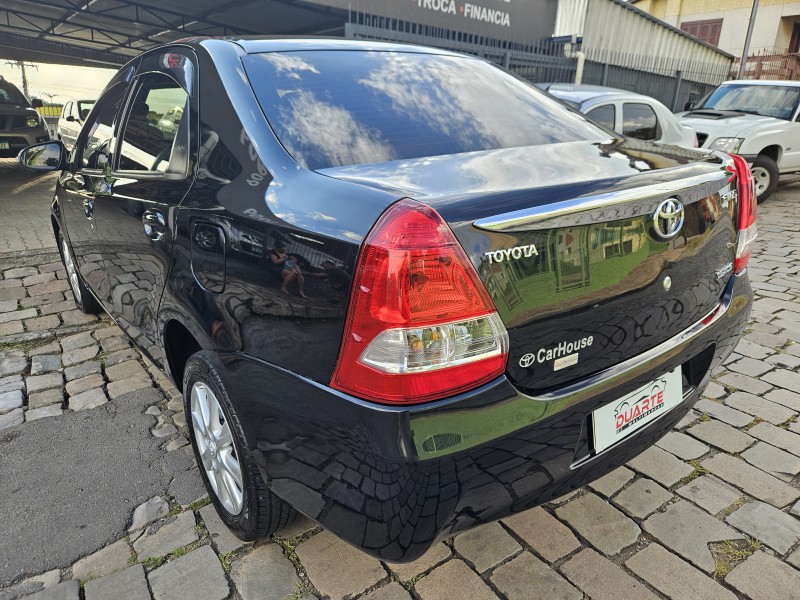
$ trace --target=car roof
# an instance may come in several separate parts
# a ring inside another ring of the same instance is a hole
[[[306,51],[313,50],[386,51],[420,53],[464,57],[464,54],[438,48],[392,42],[386,42],[370,40],[345,40],[338,38],[306,36],[306,37],[256,36],[252,37],[236,37],[222,38],[238,45],[248,54],[271,52]]]
[[[567,100],[578,104],[601,97],[611,99],[615,97],[640,98],[652,100],[650,97],[637,93],[615,88],[585,84],[577,85],[571,84],[555,83],[543,88],[553,95],[563,100]]]
[[[764,86],[769,85],[776,86],[774,85],[789,87],[800,87],[800,81],[774,80],[728,80],[719,85],[728,85],[732,84],[743,85]]]

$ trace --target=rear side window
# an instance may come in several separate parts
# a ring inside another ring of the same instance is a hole
[[[290,154],[303,166],[314,169],[562,142],[607,139],[608,135],[581,116],[570,111],[532,86],[478,59],[413,53],[373,51],[298,51],[249,55],[244,58],[245,69],[261,106],[277,136]]]
[[[614,104],[607,104],[594,108],[586,113],[590,118],[611,130],[615,129],[616,110]]]
[[[660,127],[655,113],[652,107],[643,103],[623,103],[623,134],[633,138],[645,140],[654,140],[660,138]]]

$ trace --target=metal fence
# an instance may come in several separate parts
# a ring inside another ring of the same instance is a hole
[[[768,49],[755,53],[747,58],[743,79],[756,80],[800,80],[800,53],[791,53],[777,49]],[[732,79],[737,76],[740,66],[740,59],[736,59],[731,69]]]

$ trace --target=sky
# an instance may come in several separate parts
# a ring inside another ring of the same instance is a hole
[[[38,68],[26,68],[30,96],[40,98],[44,101],[49,103],[51,98],[44,93],[55,94],[52,99],[56,103],[62,104],[70,99],[93,99],[97,97],[116,71],[115,69],[88,67],[82,67],[34,63]],[[13,67],[5,61],[0,61],[0,74],[22,90],[21,72],[19,68]]]

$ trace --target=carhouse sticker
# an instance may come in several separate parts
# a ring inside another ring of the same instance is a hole
[[[659,417],[682,402],[683,397],[681,372],[678,368],[645,385],[624,397],[605,405],[592,413],[595,451],[599,452],[611,446]]]

